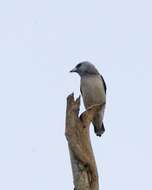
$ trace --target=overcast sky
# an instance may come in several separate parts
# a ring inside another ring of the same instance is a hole
[[[114,0],[99,1],[83,0],[72,1],[32,0],[21,1],[17,0],[6,0],[0,2],[0,190],[58,190],[62,189],[69,190],[73,188],[71,168],[67,143],[64,136],[66,100],[67,95],[74,91],[75,96],[79,96],[79,76],[68,73],[78,62],[87,60],[95,64],[104,77],[107,84],[107,104],[104,122],[106,130],[103,138],[97,138],[91,128],[91,137],[97,163],[100,180],[100,189],[109,190],[152,190],[152,154],[151,150],[152,140],[152,46],[152,4],[150,0]],[[85,110],[82,103],[81,111]]]

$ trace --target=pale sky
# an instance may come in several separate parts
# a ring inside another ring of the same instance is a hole
[[[152,4],[150,0],[103,1],[79,0],[75,1],[29,0],[24,1],[14,0],[0,1],[0,190],[58,190],[62,189],[69,190],[73,188],[71,168],[67,143],[64,136],[65,120],[66,98],[73,91],[77,97],[79,93],[79,76],[68,73],[78,62],[87,60],[95,64],[104,77],[107,84],[107,104],[104,122],[106,131],[102,139],[95,136],[91,126],[91,136],[100,179],[100,189],[109,190],[152,190],[152,153],[151,149],[152,141],[152,118],[151,114],[152,108],[152,89],[151,85],[152,75]],[[82,102],[81,111],[85,110]]]

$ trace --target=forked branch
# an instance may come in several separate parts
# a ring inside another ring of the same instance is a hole
[[[71,161],[73,175],[73,179],[75,188],[73,189],[78,190],[99,190],[98,175],[96,164],[91,144],[90,140],[89,129],[90,124],[93,119],[95,115],[104,105],[93,105],[79,116],[80,98],[80,97],[75,100],[74,98],[74,94],[72,94],[67,97],[66,121],[65,134],[68,143]]]

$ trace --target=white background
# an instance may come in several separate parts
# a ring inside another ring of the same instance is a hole
[[[64,135],[65,119],[66,97],[73,91],[77,97],[79,93],[79,77],[75,74],[68,73],[78,62],[86,60],[91,61],[103,75],[107,84],[107,107],[104,121],[106,132],[102,138],[97,138],[91,128],[91,137],[98,167],[101,189],[112,190],[152,190],[151,178],[152,174],[152,155],[151,151],[152,137],[152,118],[151,114],[152,106],[152,34],[152,4],[150,0],[129,0],[125,1],[117,0],[98,1],[82,0],[73,1],[29,0],[24,1],[14,0],[0,1],[0,190],[69,190],[73,188],[69,155],[66,141]],[[82,105],[81,111],[85,110]]]

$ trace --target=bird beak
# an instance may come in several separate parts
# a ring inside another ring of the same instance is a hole
[[[75,68],[70,71],[71,72],[77,72],[77,68]]]

